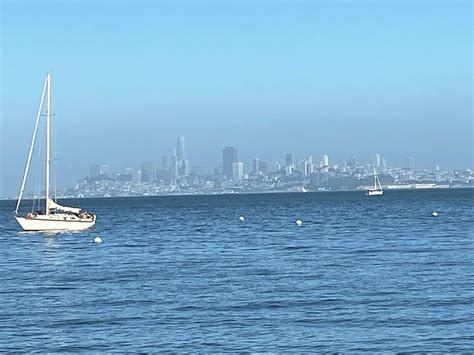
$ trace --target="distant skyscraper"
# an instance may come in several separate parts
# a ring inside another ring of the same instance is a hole
[[[327,154],[324,154],[321,161],[322,166],[329,166],[329,158]]]
[[[234,182],[240,182],[243,180],[244,170],[243,162],[234,162],[232,166],[233,170],[233,173],[232,178]]]
[[[161,169],[163,170],[167,170],[168,168],[168,163],[167,156],[165,155],[163,155],[161,161]]]
[[[185,154],[185,140],[184,136],[180,136],[177,140],[176,152],[176,156],[179,164],[180,163],[186,159]]]
[[[409,157],[408,160],[408,166],[407,166],[409,170],[413,170],[414,168],[414,159],[413,157]]]
[[[298,170],[298,169],[300,166],[300,160],[298,158],[294,158],[296,159],[293,159],[293,162],[292,167],[295,169],[293,170]]]
[[[191,172],[190,164],[189,160],[183,160],[181,163],[181,170],[180,175],[183,176],[189,176]]]
[[[233,146],[228,146],[223,149],[223,172],[225,176],[229,179],[233,179],[233,163],[237,162],[238,160],[238,150]]]
[[[329,171],[329,158],[327,154],[324,154],[320,162],[320,167],[325,167],[320,171],[327,172]]]
[[[152,162],[143,162],[141,165],[141,181],[143,182],[147,182],[151,183],[155,181],[155,164]]]
[[[382,163],[381,165],[381,156],[380,154],[376,154],[376,167],[381,167]]]
[[[259,164],[259,160],[258,158],[254,158],[252,161],[252,173],[256,175],[258,175],[260,170]]]
[[[175,154],[171,157],[170,176],[170,182],[171,186],[176,186],[179,174],[178,169],[178,163],[176,154]]]
[[[309,175],[309,170],[310,163],[308,161],[304,160],[300,162],[300,171],[305,175]]]
[[[293,157],[292,153],[287,153],[285,158],[286,162],[286,166],[292,166],[293,164]]]

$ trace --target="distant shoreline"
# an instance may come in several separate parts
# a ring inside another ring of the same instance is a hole
[[[148,195],[129,195],[107,196],[92,196],[76,197],[70,196],[62,197],[58,197],[58,200],[108,199],[119,198],[140,198],[163,197],[199,196],[222,196],[245,195],[274,194],[299,194],[322,193],[338,193],[357,192],[364,193],[366,189],[350,189],[348,190],[310,190],[306,192],[298,191],[287,191],[285,190],[277,191],[233,192],[211,193],[168,193]],[[441,187],[419,188],[406,188],[384,189],[385,192],[389,193],[393,191],[410,191],[455,190],[467,190],[474,189],[474,186],[458,186],[456,187]],[[17,201],[17,198],[0,198],[0,201]],[[32,198],[26,198],[22,201],[32,201]]]

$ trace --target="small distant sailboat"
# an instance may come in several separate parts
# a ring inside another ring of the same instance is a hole
[[[380,181],[376,172],[375,167],[373,168],[374,178],[374,187],[368,190],[366,194],[369,196],[382,195],[383,195],[383,190]]]
[[[308,189],[304,186],[301,187],[301,192],[306,193],[308,192]]]
[[[35,127],[30,148],[18,199],[15,211],[15,218],[22,228],[26,231],[46,231],[69,230],[84,230],[94,225],[96,220],[96,215],[78,208],[61,206],[50,198],[50,147],[51,125],[51,75],[48,73],[45,80],[41,101],[36,120]],[[45,211],[30,212],[24,217],[18,215],[21,200],[23,195],[28,174],[37,133],[40,117],[43,110],[43,106],[45,95],[47,96],[46,119],[46,142],[45,197]]]

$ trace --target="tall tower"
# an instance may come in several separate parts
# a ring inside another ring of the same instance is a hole
[[[252,161],[252,172],[254,175],[258,175],[260,170],[259,162],[260,163],[258,158],[254,158]]]
[[[177,157],[176,153],[171,157],[170,176],[170,182],[171,186],[176,186],[179,175],[178,170],[178,164]]]
[[[329,158],[327,154],[325,154],[322,157],[321,161],[320,159],[320,168],[324,168],[320,171],[324,172],[328,172],[329,170]]]
[[[232,164],[233,170],[233,174],[232,178],[234,182],[241,182],[243,178],[244,173],[244,169],[243,162],[235,162]]]
[[[185,140],[184,136],[181,136],[177,138],[176,155],[176,156],[178,163],[181,163],[184,159],[185,161]]]
[[[329,158],[327,154],[324,154],[321,161],[322,166],[329,166]]]
[[[227,179],[232,179],[233,177],[233,163],[238,161],[238,150],[233,146],[228,146],[223,149],[223,172]]]
[[[380,154],[376,154],[376,167],[381,167],[381,156]]]
[[[292,153],[287,153],[285,158],[286,162],[286,166],[292,166],[293,164],[293,157]]]

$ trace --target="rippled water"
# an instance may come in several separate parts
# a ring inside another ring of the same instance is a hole
[[[53,234],[21,233],[12,216],[13,202],[0,202],[0,349],[6,351],[202,351],[464,351],[474,350],[474,273],[473,190],[387,191],[383,197],[366,197],[363,192],[131,198],[111,199],[84,199],[72,202],[99,214],[97,227],[85,232]],[[105,240],[100,246],[91,241],[98,234]],[[433,209],[441,212],[437,218],[430,216]],[[294,223],[298,217],[305,222],[300,227]],[[240,215],[247,217],[244,222],[237,221]]]

